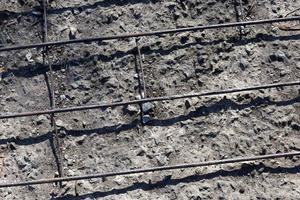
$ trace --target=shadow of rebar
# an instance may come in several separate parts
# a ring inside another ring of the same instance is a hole
[[[174,51],[189,48],[193,46],[198,45],[204,46],[217,45],[226,42],[235,46],[243,46],[251,43],[266,42],[281,41],[300,40],[300,34],[297,34],[285,36],[277,36],[259,33],[255,37],[249,38],[244,37],[240,39],[235,36],[233,36],[227,39],[220,39],[208,41],[197,41],[184,44],[179,43],[174,45],[170,48],[166,48],[162,47],[158,49],[152,49],[148,46],[141,47],[141,52],[145,55],[149,55],[156,54],[162,56],[170,54]],[[115,51],[113,54],[109,55],[98,54],[69,60],[65,62],[61,63],[53,63],[52,67],[55,72],[64,68],[64,66],[76,67],[81,65],[86,64],[94,60],[105,62],[109,62],[126,56],[135,54],[135,47],[127,51]],[[34,64],[32,65],[20,66],[16,69],[8,69],[6,73],[2,75],[4,78],[12,74],[17,77],[25,77],[27,78],[36,76],[44,73],[49,71],[49,66],[43,66],[43,64]],[[224,51],[220,50],[216,53],[226,52],[228,50],[224,49]]]
[[[249,108],[255,108],[259,106],[269,106],[274,105],[279,107],[292,105],[300,103],[300,95],[292,99],[279,101],[273,101],[268,98],[257,97],[249,102],[240,104],[233,101],[229,99],[222,99],[208,106],[204,105],[199,107],[185,115],[180,115],[172,117],[165,119],[154,119],[146,124],[149,126],[171,126],[177,123],[182,122],[187,120],[205,116],[223,111],[232,110],[243,110]],[[118,133],[135,129],[138,125],[140,123],[140,119],[136,119],[128,123],[110,126],[106,126],[99,128],[84,130],[69,130],[65,129],[66,135],[74,137],[79,137],[83,135],[87,135],[96,134],[101,135],[114,133]],[[51,138],[51,132],[42,135],[36,136],[20,139],[13,137],[6,139],[0,139],[0,145],[4,145],[13,142],[19,145],[28,145],[37,144],[45,141]]]
[[[175,186],[179,184],[186,183],[186,184],[191,183],[214,179],[222,177],[236,177],[249,176],[255,170],[260,172],[258,173],[281,174],[298,174],[300,171],[300,166],[288,167],[278,167],[274,168],[266,166],[262,163],[258,164],[241,164],[241,169],[229,170],[219,170],[214,172],[198,175],[199,174],[188,176],[183,178],[173,179],[171,177],[167,177],[164,179],[155,183],[137,182],[127,187],[118,189],[114,189],[107,191],[98,191],[85,194],[77,196],[73,195],[67,195],[59,197],[54,197],[50,199],[55,200],[71,200],[84,199],[89,197],[92,198],[97,198],[106,197],[110,196],[115,195],[125,194],[131,191],[141,190],[146,191],[150,191],[155,189],[159,189],[163,188],[167,186]]]

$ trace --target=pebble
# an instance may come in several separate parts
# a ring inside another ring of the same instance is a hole
[[[116,88],[117,87],[117,83],[120,82],[114,77],[110,78],[106,83],[107,87]]]
[[[80,10],[78,9],[73,9],[73,14],[76,15],[80,14]]]
[[[34,62],[34,60],[32,58],[32,53],[27,53],[25,56],[27,61],[30,62]]]
[[[40,125],[46,122],[47,121],[47,117],[43,115],[39,115],[41,116],[38,116],[37,121],[36,120],[37,125]]]
[[[159,166],[162,166],[167,164],[168,160],[169,159],[165,156],[163,155],[159,155],[155,157],[157,161]]]
[[[136,155],[138,156],[142,156],[146,154],[146,150],[147,151],[145,147],[141,146],[139,150],[138,150]]]
[[[186,109],[190,109],[188,108],[192,107],[192,105],[191,100],[187,99],[185,102],[185,105]]]
[[[78,145],[82,145],[84,142],[86,138],[86,136],[84,135],[79,137],[78,137],[76,141],[76,142]]]
[[[269,56],[270,63],[271,62],[276,62],[274,61],[282,62],[286,62],[284,61],[288,60],[286,54],[280,50],[277,51]]]
[[[292,129],[297,130],[295,131],[300,131],[300,124],[299,124],[296,122],[292,121],[291,124]]]
[[[78,84],[74,82],[74,83],[71,84],[72,89],[77,89],[78,88]]]
[[[300,62],[297,62],[296,64],[296,68],[299,69],[300,69]]]
[[[3,76],[6,71],[6,69],[4,67],[0,66],[0,82],[2,80]]]
[[[146,124],[150,121],[151,121],[151,119],[150,115],[144,115],[142,119],[143,119],[143,123]]]
[[[75,39],[76,39],[76,35],[78,31],[76,27],[70,26],[69,29],[69,38],[70,40]]]
[[[243,70],[244,70],[249,66],[249,62],[244,58],[241,58],[239,63],[239,67]]]
[[[142,106],[144,114],[145,113],[147,113],[151,111],[152,109],[153,111],[154,106],[155,108],[154,104],[150,103],[152,102],[146,102],[148,103],[144,103]]]
[[[239,190],[239,191],[241,194],[245,193],[245,190],[242,186]]]
[[[252,51],[250,47],[248,46],[246,46],[245,49],[245,51],[249,57],[252,53]]]
[[[134,114],[139,113],[139,109],[135,106],[131,105],[128,105],[126,108],[126,112],[130,114]]]
[[[60,95],[60,99],[61,101],[66,100],[66,95]]]
[[[61,120],[57,120],[56,123],[57,126],[60,127],[66,127],[66,124]]]
[[[126,181],[124,177],[122,176],[117,176],[114,180],[115,183],[119,185],[121,185],[125,183]]]

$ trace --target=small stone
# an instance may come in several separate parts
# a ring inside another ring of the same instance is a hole
[[[124,184],[126,180],[125,179],[123,176],[117,176],[114,180],[115,183],[119,185],[120,185]]]
[[[262,148],[262,151],[261,149],[260,155],[266,155],[267,153],[267,152],[266,148]]]
[[[151,122],[151,118],[150,115],[144,115],[142,119],[144,124],[147,124],[150,120]]]
[[[259,173],[260,174],[264,172],[265,168],[262,164],[261,167],[260,165],[258,170],[257,170]]]
[[[160,74],[165,75],[166,75],[166,74],[168,71],[168,66],[164,65],[162,65],[161,67],[160,65],[159,72]]]
[[[69,39],[72,39],[70,40],[75,39],[76,39],[76,36],[78,31],[76,27],[71,26],[70,28],[69,26]]]
[[[146,150],[145,147],[141,147],[137,152],[137,156],[142,156],[146,154]]]
[[[292,72],[288,69],[282,69],[280,72],[280,76],[282,77]]]
[[[300,124],[296,123],[298,122],[293,121],[292,123],[291,121],[291,128],[297,131],[300,131]]]
[[[65,129],[60,129],[59,132],[59,137],[62,138],[66,137],[67,135],[67,133]]]
[[[60,95],[60,100],[62,101],[66,100],[66,95]]]
[[[80,10],[78,9],[73,9],[73,14],[76,15],[80,14]]]
[[[126,112],[130,114],[134,114],[139,113],[139,109],[135,106],[131,105],[128,105],[126,108]]]
[[[285,53],[279,50],[278,51],[270,55],[269,58],[270,62],[274,62],[276,61],[281,62],[285,62],[287,59],[287,57]]]
[[[174,15],[174,20],[178,20],[180,17],[181,16],[179,12],[175,12]]]
[[[159,166],[162,166],[167,164],[168,160],[169,159],[165,156],[163,155],[159,155],[155,157],[157,161]]]
[[[73,166],[73,160],[71,159],[67,159],[67,165],[69,166]]]
[[[38,116],[37,121],[36,120],[37,125],[40,125],[46,122],[47,121],[47,117],[43,115],[39,115],[41,116]]]
[[[296,68],[299,69],[300,69],[300,62],[297,62],[296,64]]]
[[[199,55],[197,58],[198,64],[200,65],[204,64],[207,59],[207,56],[205,55]]]
[[[66,126],[65,123],[64,124],[62,120],[57,120],[56,123],[57,126],[60,127],[65,127]]]
[[[8,149],[12,151],[16,150],[16,146],[14,142],[11,142],[7,144]]]
[[[248,61],[244,58],[241,58],[239,63],[239,67],[243,70],[245,70],[249,65]]]
[[[6,71],[5,67],[0,66],[0,82],[2,80],[3,76]]]
[[[101,84],[103,84],[107,82],[111,77],[111,75],[107,72],[106,71],[102,72],[99,76],[99,80]]]
[[[239,189],[239,191],[241,194],[245,193],[245,189],[243,187]]]
[[[246,46],[245,49],[245,51],[249,57],[252,53],[251,52],[251,48],[248,46]]]
[[[84,135],[80,137],[76,140],[76,142],[78,145],[82,145],[84,142],[86,138],[86,136]]]
[[[116,88],[117,87],[117,83],[120,82],[115,78],[113,77],[109,79],[106,83],[107,87]]]
[[[284,52],[283,52],[279,50],[276,52],[276,54],[278,61],[283,61],[287,59],[287,58]]]
[[[142,106],[144,114],[145,113],[147,113],[151,111],[152,109],[153,111],[154,106],[155,105],[149,102],[146,102],[148,103],[144,103]]]
[[[192,107],[191,99],[190,101],[189,99],[185,101],[185,105],[186,109],[190,109],[188,108]]]
[[[69,169],[68,172],[69,177],[70,176],[74,176],[75,174],[75,172],[73,170]],[[59,176],[58,174],[57,177]]]
[[[81,80],[79,83],[79,89],[84,90],[88,90],[92,87],[91,86],[89,81]]]
[[[194,76],[193,75],[192,71],[191,71],[187,69],[188,70],[184,70],[183,72],[183,76],[181,80],[181,81],[185,81],[190,79]]]
[[[87,124],[87,122],[86,121],[82,121],[82,127],[85,128],[86,128]]]
[[[77,89],[79,87],[77,83],[75,83],[75,82],[71,84],[72,89]]]
[[[186,42],[190,39],[189,38],[187,35],[183,35],[182,37],[181,35],[180,42],[183,44],[188,43]]]
[[[32,58],[32,54],[31,53],[27,53],[25,56],[27,61],[30,62],[34,62],[34,60]]]

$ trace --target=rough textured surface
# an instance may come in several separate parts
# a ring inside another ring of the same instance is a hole
[[[135,106],[76,112],[56,115],[61,137],[64,169],[66,175],[77,175],[165,165],[299,150],[300,110],[299,86],[215,97],[160,102],[148,105],[150,120],[144,128],[139,125],[139,107]],[[280,30],[277,24],[245,27],[241,38],[238,29],[234,28],[140,38],[143,59],[148,97],[206,91],[296,80],[300,79],[300,32],[289,32]],[[300,195],[299,157],[284,159],[156,173],[65,183],[62,189],[53,184],[5,189],[0,190],[0,199],[188,199],[297,199]],[[187,0],[183,1],[143,0],[102,1],[90,0],[71,1],[55,0],[50,2],[49,19],[49,40],[62,40],[103,35],[155,30],[196,25],[237,21],[234,0]],[[135,39],[63,46],[50,49],[50,61],[53,65],[57,106],[62,107],[134,99],[139,98],[135,56]],[[0,121],[0,179],[10,181],[35,179],[55,176],[57,169],[51,144],[51,129],[49,115]],[[48,93],[44,75],[49,68],[42,66],[42,49],[0,53],[0,65],[5,68],[0,85],[0,109],[2,113],[39,110],[49,108]],[[40,6],[37,0],[2,0],[0,6],[0,42],[4,45],[10,45],[40,42],[42,37]],[[280,1],[253,1],[243,0],[244,20],[271,18],[284,16],[291,11],[300,7],[300,2],[296,0]]]

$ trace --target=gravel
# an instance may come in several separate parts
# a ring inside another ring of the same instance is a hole
[[[140,122],[140,105],[55,114],[59,132],[64,172],[66,176],[80,175],[211,160],[299,150],[300,100],[298,86],[220,96],[179,100],[143,104],[143,127]],[[280,82],[297,81],[300,76],[300,49],[298,32],[281,31],[276,24],[245,27],[241,36],[239,29],[231,28],[139,38],[142,53],[147,92],[147,97],[192,93]],[[300,192],[299,157],[274,160],[153,173],[63,183],[62,189],[56,184],[0,189],[0,199],[176,199],[190,200],[199,199],[298,199]],[[233,1],[201,0],[172,1],[154,0],[127,0],[119,1],[97,0],[78,0],[70,1],[56,0],[50,1],[49,22],[49,41],[119,34],[209,24],[214,24],[237,21]],[[139,85],[136,78],[135,39],[69,45],[50,48],[49,60],[54,70],[54,88],[57,107],[63,107],[122,101],[139,98]],[[49,116],[0,120],[0,168],[1,180],[10,181],[57,177],[57,167],[53,149],[52,129]],[[50,109],[49,97],[44,74],[49,69],[42,65],[42,48],[0,53],[0,76],[0,113],[10,113]],[[37,0],[2,0],[0,7],[0,43],[5,46],[41,42],[41,25],[40,6]],[[281,1],[257,1],[253,9],[249,10],[253,1],[243,1],[245,20],[281,17],[300,6],[299,1]]]

